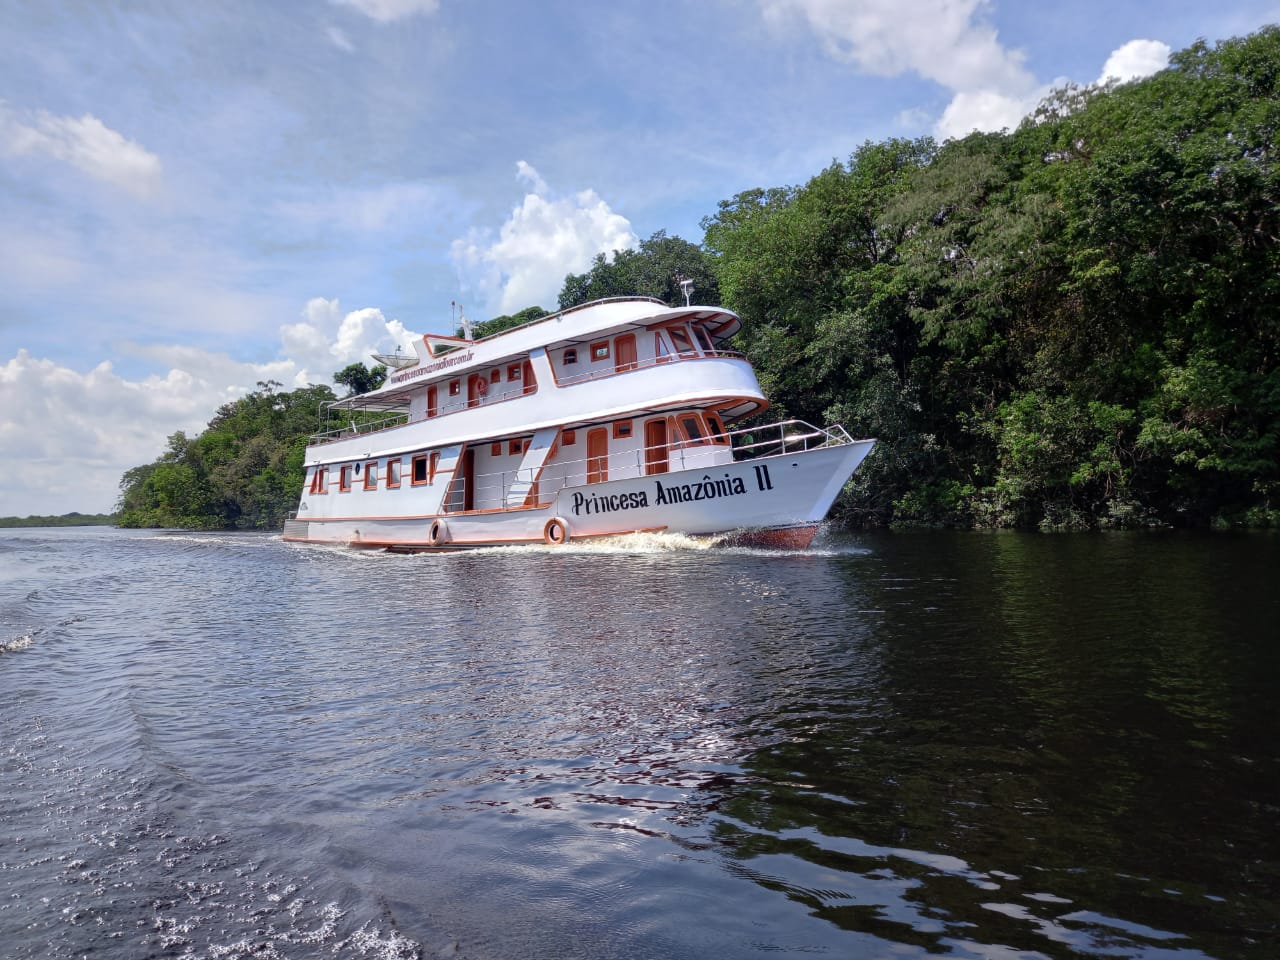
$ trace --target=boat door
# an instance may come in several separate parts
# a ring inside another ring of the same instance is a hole
[[[587,483],[594,483],[608,481],[608,431],[605,427],[588,430],[587,441]]]
[[[645,427],[645,471],[646,475],[665,473],[669,470],[667,420],[664,418],[647,421]]]
[[[637,367],[637,356],[636,339],[634,334],[626,334],[617,337],[615,341],[615,372],[622,372],[632,370]]]
[[[463,511],[470,511],[475,509],[475,449],[469,446],[463,455],[460,474],[463,487],[462,506]]]

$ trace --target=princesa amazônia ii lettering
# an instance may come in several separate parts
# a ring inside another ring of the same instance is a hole
[[[599,514],[647,507],[652,503],[659,506],[680,503],[695,502],[742,495],[748,492],[745,482],[739,477],[732,477],[727,473],[719,480],[707,475],[693,482],[681,484],[665,484],[660,480],[655,480],[652,501],[647,491],[642,490],[633,492],[612,494],[587,494],[580,491],[574,493],[571,510],[577,516]],[[767,471],[757,467],[757,483],[761,491],[773,490]]]

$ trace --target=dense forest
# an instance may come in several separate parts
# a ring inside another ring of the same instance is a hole
[[[1280,526],[1280,182],[1274,156],[1280,116],[1280,27],[1213,46],[1200,42],[1174,56],[1168,69],[1139,83],[1059,90],[1016,130],[936,144],[928,138],[868,143],[802,185],[749,190],[723,202],[705,221],[702,246],[659,232],[635,250],[599,256],[586,273],[565,278],[559,309],[603,296],[644,294],[679,303],[678,276],[694,279],[698,302],[727,305],[745,324],[736,345],[748,353],[774,406],[767,416],[836,423],[881,442],[835,507],[839,523],[1060,529],[1146,526]],[[199,438],[175,434],[157,462],[129,471],[122,480],[121,517],[127,525],[275,527],[294,506],[302,483],[301,452],[326,386],[282,393],[262,384],[257,392],[222,408]],[[544,314],[541,306],[479,325],[480,336]]]

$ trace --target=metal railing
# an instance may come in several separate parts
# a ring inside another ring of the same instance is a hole
[[[608,455],[608,480],[629,479],[701,466],[704,456],[729,447],[734,462],[748,461],[774,455],[853,443],[853,439],[841,424],[821,429],[799,419],[712,434],[700,441],[680,440],[654,447],[640,447],[628,452],[632,457],[615,452]],[[554,462],[556,476],[546,476],[543,468],[520,468],[479,474],[473,478],[474,488],[500,491],[493,503],[474,504],[474,509],[490,509],[503,506],[516,483],[537,485],[537,502],[545,503],[566,486],[582,484],[591,471],[593,458]],[[450,505],[463,502],[465,478],[459,476],[453,481],[446,510],[452,512]],[[684,463],[690,452],[699,455],[693,464]],[[655,463],[664,463],[663,470],[650,470]]]

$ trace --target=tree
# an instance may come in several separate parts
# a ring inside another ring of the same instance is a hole
[[[331,375],[334,382],[348,387],[348,396],[367,393],[380,387],[384,384],[387,374],[387,368],[379,363],[371,368],[366,367],[363,362],[355,362]]]
[[[680,284],[681,280],[693,280],[693,301],[705,305],[718,305],[720,301],[718,281],[711,259],[702,249],[678,237],[670,237],[660,230],[641,243],[639,249],[613,251],[612,255],[597,254],[590,270],[583,274],[567,276],[559,296],[559,309],[565,309],[601,298],[627,296],[649,296],[670,304],[683,304],[684,298]]]

